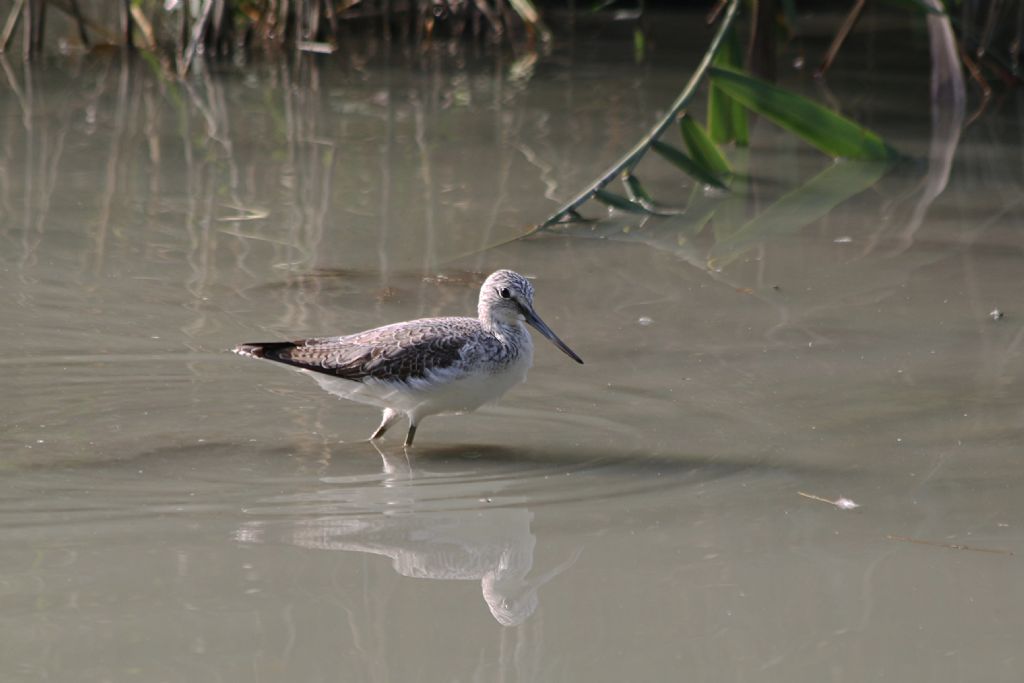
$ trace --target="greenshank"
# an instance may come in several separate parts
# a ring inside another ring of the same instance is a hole
[[[533,307],[534,288],[526,277],[506,269],[493,272],[481,286],[476,317],[438,317],[397,323],[349,335],[290,341],[240,344],[233,351],[244,356],[284,363],[312,376],[323,389],[339,397],[383,408],[382,422],[369,439],[379,439],[403,414],[410,422],[404,446],[411,446],[420,421],[430,415],[467,413],[496,400],[524,379],[532,363],[533,347],[531,336],[524,323],[531,325],[577,363],[584,363],[539,317]]]

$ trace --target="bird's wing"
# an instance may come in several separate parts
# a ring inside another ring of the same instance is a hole
[[[400,323],[348,336],[309,339],[285,342],[242,344],[235,351],[241,354],[275,361],[353,381],[362,381],[369,378],[385,381],[406,381],[424,378],[432,372],[456,369],[467,340],[466,334],[459,334],[465,326],[477,322],[473,319],[439,318]]]

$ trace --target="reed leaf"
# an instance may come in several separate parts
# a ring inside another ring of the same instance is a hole
[[[890,160],[898,157],[898,153],[877,134],[805,97],[792,93],[736,70],[712,66],[710,73],[711,82],[741,104],[795,134],[831,156],[866,161]]]
[[[702,126],[688,114],[684,114],[680,119],[680,127],[683,140],[693,160],[708,170],[715,176],[720,178],[731,175],[731,167],[716,145],[709,137]]]
[[[736,102],[723,90],[712,83],[709,90],[707,113],[708,134],[713,141],[719,144],[734,142],[741,146],[749,145],[748,111]],[[736,29],[731,27],[725,35],[721,48],[716,54],[711,65],[725,68],[734,68],[738,69],[742,67],[742,48]]]
[[[726,189],[725,183],[709,169],[688,156],[681,150],[667,143],[656,140],[650,145],[653,150],[669,162],[678,167],[684,172],[702,182],[722,189]]]
[[[630,201],[640,206],[647,212],[653,215],[662,216],[670,216],[677,215],[685,211],[678,208],[662,206],[656,203],[654,199],[642,184],[638,177],[631,173],[626,172],[622,176],[622,181],[628,197]]]
[[[630,200],[635,203],[643,205],[644,203],[653,204],[654,200],[644,187],[638,178],[631,173],[623,174],[623,182]]]
[[[614,208],[633,213],[649,213],[643,206],[627,198],[600,188],[594,194],[594,198],[603,203]]]
[[[722,45],[724,39],[732,27],[739,10],[740,0],[726,0],[723,14],[716,32],[696,69],[683,89],[667,111],[635,145],[626,152],[609,168],[559,208],[544,221],[520,236],[526,238],[558,222],[565,216],[571,214],[624,172],[630,173],[645,156],[649,150],[655,146],[663,133],[677,118],[679,114],[688,106],[706,77],[714,59]],[[722,187],[722,182],[717,179],[708,179],[708,183]]]

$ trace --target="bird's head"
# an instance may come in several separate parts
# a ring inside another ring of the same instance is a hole
[[[563,343],[535,312],[533,306],[534,288],[527,278],[511,270],[500,270],[493,273],[486,279],[481,288],[478,306],[478,312],[481,320],[489,324],[515,325],[524,322],[532,326],[551,341],[561,350],[579,363],[584,363],[568,346]]]

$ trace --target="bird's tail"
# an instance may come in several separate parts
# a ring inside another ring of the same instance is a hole
[[[234,353],[244,356],[260,359],[276,360],[282,350],[294,348],[295,344],[291,342],[259,342],[255,343],[244,343],[240,344],[233,349]]]

